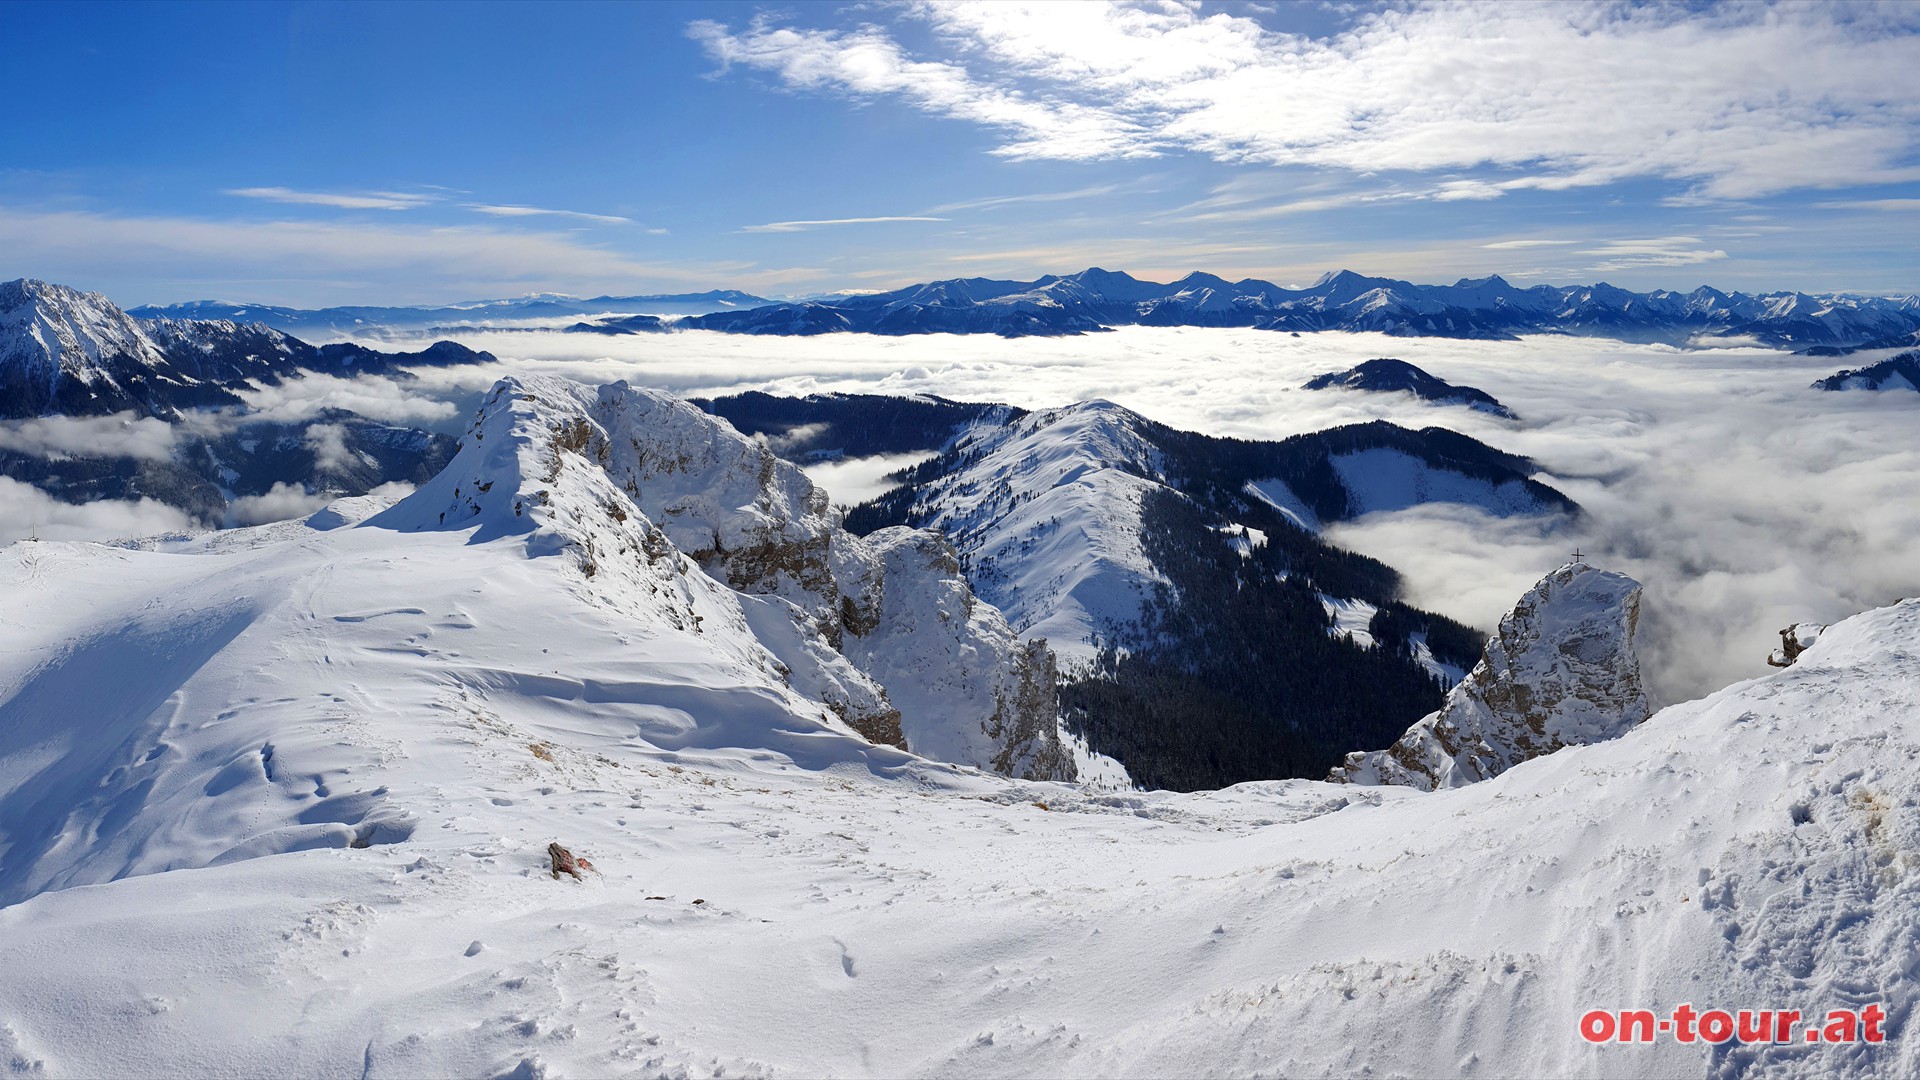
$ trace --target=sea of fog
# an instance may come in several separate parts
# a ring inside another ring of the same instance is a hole
[[[502,373],[541,372],[705,396],[736,391],[918,393],[1039,408],[1103,397],[1175,427],[1221,435],[1273,438],[1379,417],[1410,426],[1442,425],[1537,461],[1542,477],[1586,507],[1582,520],[1557,528],[1439,505],[1369,516],[1328,530],[1334,542],[1376,556],[1404,572],[1410,601],[1489,629],[1515,598],[1577,546],[1596,564],[1630,573],[1646,584],[1641,648],[1652,691],[1661,703],[1695,697],[1759,673],[1778,628],[1798,620],[1828,621],[1920,591],[1913,541],[1920,527],[1920,395],[1810,390],[1813,379],[1879,357],[1809,358],[1754,348],[1696,349],[1542,335],[1510,343],[1407,338],[1348,333],[1288,334],[1234,329],[1132,328],[1079,337],[1015,339],[955,335],[760,337],[698,332],[613,338],[537,332],[474,332],[460,340],[502,358],[496,365],[424,371],[415,380],[308,378],[258,394],[257,407],[288,420],[331,406],[458,431],[478,394]],[[1379,356],[1400,357],[1448,380],[1485,389],[1520,414],[1517,424],[1463,408],[1426,406],[1408,396],[1297,389],[1309,377]],[[872,493],[885,470],[876,463],[844,463],[815,473],[841,503]]]

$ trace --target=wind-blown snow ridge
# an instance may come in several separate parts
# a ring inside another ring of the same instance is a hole
[[[530,554],[569,554],[589,591],[620,606],[664,609],[698,632],[707,616],[684,605],[682,553],[738,595],[737,604],[792,686],[825,704],[866,737],[947,760],[1047,779],[1072,777],[1072,767],[1060,748],[1053,694],[1053,657],[1045,646],[1023,646],[994,608],[974,601],[949,546],[929,533],[855,538],[830,517],[826,496],[797,467],[683,400],[617,383],[595,388],[550,376],[501,380],[489,394],[461,452],[438,478],[368,525],[404,529],[474,529],[474,541],[527,532]]]

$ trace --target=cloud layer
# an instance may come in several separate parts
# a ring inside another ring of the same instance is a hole
[[[178,442],[178,430],[165,421],[149,417],[139,418],[130,411],[107,416],[97,417],[53,416],[20,420],[0,421],[0,448],[39,457],[130,457],[146,460],[166,460],[171,457]]]
[[[1317,38],[1271,30],[1255,19],[1174,3],[966,3],[933,0],[905,5],[896,25],[830,29],[790,26],[764,16],[739,29],[704,19],[688,31],[722,67],[762,70],[790,89],[899,100],[925,112],[980,125],[1001,134],[999,154],[1016,159],[1101,160],[1190,151],[1228,162],[1321,166],[1353,172],[1499,169],[1498,181],[1463,181],[1442,199],[1488,198],[1519,188],[1562,189],[1646,176],[1689,182],[1703,197],[1739,198],[1798,188],[1893,182],[1920,177],[1911,159],[1920,125],[1920,9],[1910,5],[1728,5],[1703,8],[1606,3],[1420,4],[1362,14],[1338,37]],[[916,53],[900,39],[930,35],[931,43]]]
[[[1129,328],[1080,338],[1003,340],[976,336],[759,338],[697,332],[584,342],[576,335],[513,333],[465,335],[461,341],[505,358],[494,366],[424,371],[401,392],[462,402],[506,372],[534,370],[588,380],[621,379],[695,396],[756,388],[791,394],[825,391],[920,393],[1041,408],[1104,397],[1182,429],[1265,439],[1382,417],[1409,426],[1443,425],[1539,461],[1548,479],[1588,508],[1584,521],[1557,530],[1446,506],[1377,515],[1333,529],[1334,540],[1380,557],[1405,573],[1411,600],[1484,627],[1575,546],[1647,583],[1644,651],[1653,691],[1664,701],[1682,700],[1767,671],[1761,662],[1778,628],[1798,619],[1832,620],[1920,591],[1910,538],[1920,534],[1920,502],[1911,498],[1911,478],[1920,468],[1918,396],[1820,393],[1807,387],[1837,362],[1741,347],[1694,351],[1556,336],[1494,343],[1327,333],[1292,336],[1252,330]],[[1297,390],[1307,378],[1378,356],[1400,356],[1454,382],[1483,388],[1518,411],[1525,423],[1515,425],[1469,410],[1426,406],[1404,396]],[[873,476],[847,467],[838,478],[865,490]],[[829,471],[821,477],[837,501],[846,501]]]
[[[57,501],[36,488],[8,477],[0,477],[0,544],[35,536],[42,540],[98,540],[143,536],[187,530],[195,524],[184,512],[153,500],[100,500],[80,505]]]

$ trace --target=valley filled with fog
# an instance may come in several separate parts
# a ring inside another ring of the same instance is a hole
[[[1381,559],[1405,574],[1408,601],[1488,630],[1514,598],[1577,546],[1597,563],[1633,575],[1647,585],[1642,647],[1652,696],[1660,703],[1689,699],[1767,670],[1762,661],[1777,629],[1799,619],[1831,621],[1920,591],[1910,538],[1920,534],[1920,501],[1911,497],[1920,444],[1912,403],[1904,394],[1830,393],[1810,389],[1813,380],[1881,358],[1880,351],[1834,359],[1752,348],[1689,349],[1558,335],[1494,342],[1330,332],[1293,335],[1242,329],[1124,327],[1101,335],[1007,340],[981,335],[760,337],[700,332],[609,338],[547,332],[471,332],[457,340],[502,358],[495,364],[419,370],[414,378],[309,376],[259,393],[252,404],[289,422],[331,406],[459,434],[480,393],[502,374],[540,372],[599,382],[619,379],[692,397],[758,389],[785,396],[824,392],[920,394],[1038,408],[1104,398],[1179,429],[1268,440],[1370,419],[1449,428],[1537,461],[1545,479],[1587,511],[1573,524],[1491,517],[1455,504],[1429,504],[1332,525],[1329,540]],[[1517,423],[1464,408],[1434,407],[1409,395],[1299,389],[1308,378],[1380,356],[1402,358],[1450,382],[1487,390],[1519,415]],[[878,465],[828,463],[809,467],[839,502],[856,502],[882,486]],[[417,347],[389,337],[366,343],[385,348]]]

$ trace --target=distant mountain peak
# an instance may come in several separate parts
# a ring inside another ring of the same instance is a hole
[[[1451,384],[1406,361],[1394,358],[1379,358],[1369,360],[1344,371],[1327,373],[1309,380],[1302,388],[1308,390],[1340,388],[1373,392],[1409,392],[1424,400],[1440,404],[1459,404],[1508,419],[1517,419],[1514,413],[1492,396],[1476,388]]]

